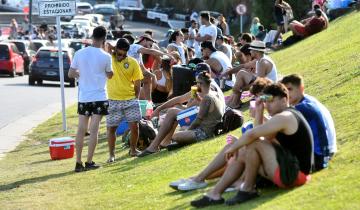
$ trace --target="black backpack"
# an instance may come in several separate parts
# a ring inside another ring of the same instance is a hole
[[[242,126],[244,121],[244,119],[241,111],[227,107],[225,111],[224,115],[221,122],[217,125],[215,131],[215,135],[220,135],[236,129]]]
[[[156,135],[157,135],[157,131],[154,127],[152,121],[144,119],[141,119],[139,122],[139,139],[137,145],[138,149],[142,150],[148,147],[153,139],[155,139]],[[125,147],[129,147],[130,145],[130,130],[129,130],[125,132],[122,139]]]

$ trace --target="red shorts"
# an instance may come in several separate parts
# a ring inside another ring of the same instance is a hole
[[[300,36],[301,36],[305,37],[307,34],[305,27],[306,26],[295,24],[294,23],[294,28]]]
[[[311,176],[309,175],[305,175],[303,172],[299,171],[297,179],[296,179],[292,185],[287,186],[282,183],[280,175],[280,168],[278,167],[275,171],[273,179],[273,181],[278,187],[283,188],[287,188],[299,186],[303,185],[307,182],[311,180]]]

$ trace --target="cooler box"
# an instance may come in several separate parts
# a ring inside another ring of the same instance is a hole
[[[74,154],[74,149],[75,141],[73,138],[69,137],[61,137],[63,138],[58,138],[50,139],[49,141],[49,145],[50,155],[52,160],[58,160],[63,159],[72,158]]]
[[[180,126],[187,126],[191,125],[191,124],[196,118],[199,111],[199,107],[195,106],[182,111],[178,113],[177,118],[177,120]]]

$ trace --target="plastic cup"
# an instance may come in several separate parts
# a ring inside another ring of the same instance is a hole
[[[192,86],[191,89],[191,98],[196,98],[197,90],[198,90],[197,86]]]

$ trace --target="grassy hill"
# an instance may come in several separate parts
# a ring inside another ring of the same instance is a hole
[[[105,127],[102,123],[100,138],[94,160],[104,166],[99,170],[76,174],[73,171],[75,160],[50,161],[47,140],[53,137],[75,135],[77,121],[76,110],[73,106],[67,113],[70,130],[66,133],[61,132],[61,115],[57,115],[33,130],[26,141],[0,161],[0,209],[185,209],[190,208],[189,202],[198,197],[209,189],[186,193],[175,192],[167,186],[170,181],[195,174],[204,167],[225,144],[224,136],[173,152],[164,152],[141,159],[128,158],[126,150],[122,150],[120,144],[117,145],[117,157],[119,161],[112,165],[104,164],[108,156]],[[328,107],[334,117],[337,133],[339,150],[329,168],[313,175],[312,180],[308,185],[291,190],[266,189],[261,192],[262,197],[232,208],[237,209],[360,209],[360,129],[360,13],[352,13],[333,22],[327,30],[284,50],[277,52],[272,55],[282,75],[297,73],[304,75],[307,93],[316,97]],[[228,208],[223,205],[208,209]],[[231,197],[233,193],[226,193],[225,198]],[[239,130],[232,133],[239,135]]]

